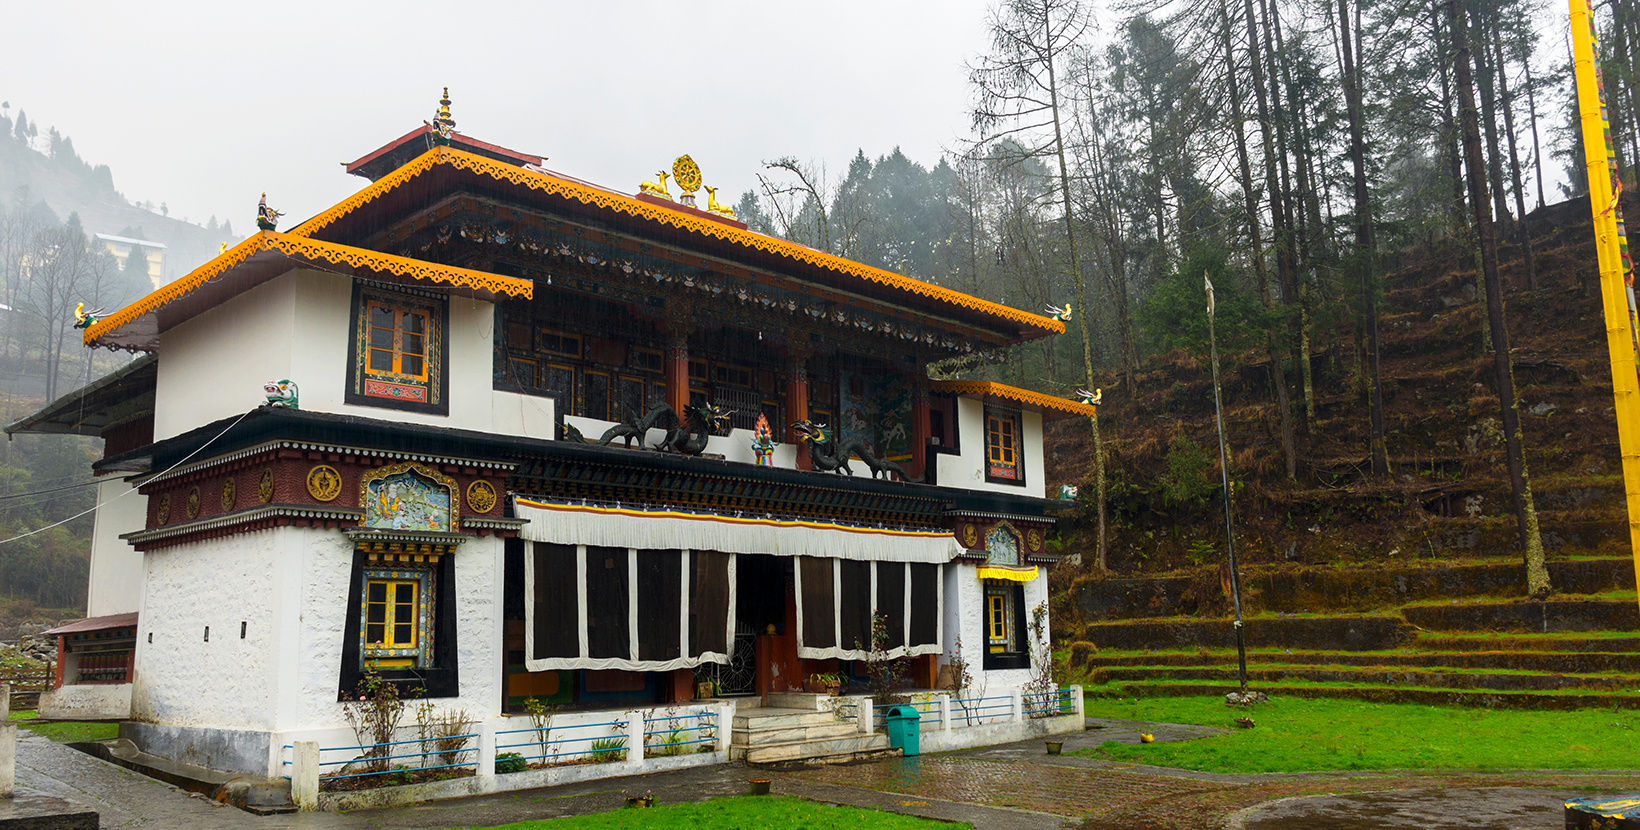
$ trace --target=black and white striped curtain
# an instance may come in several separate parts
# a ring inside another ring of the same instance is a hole
[[[721,552],[671,549],[642,549],[532,542],[525,558],[526,601],[526,668],[530,671],[574,669],[618,669],[632,671],[668,671],[708,662],[727,663],[735,625],[735,555]]]
[[[878,562],[799,556],[794,567],[799,656],[806,659],[869,659],[874,610],[886,616],[885,652],[891,658],[940,653],[943,630],[943,565],[911,562]]]

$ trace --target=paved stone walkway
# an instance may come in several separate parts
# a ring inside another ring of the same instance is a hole
[[[773,777],[773,792],[825,802],[970,823],[978,830],[1053,828],[1093,830],[1262,830],[1416,828],[1427,830],[1500,830],[1557,826],[1564,797],[1640,791],[1640,772],[1464,774],[1352,774],[1224,775],[1110,762],[1071,756],[1047,757],[1041,740],[890,761],[767,773],[732,764],[342,814],[310,814],[258,817],[185,792],[23,731],[18,745],[19,794],[53,796],[89,806],[102,814],[102,827],[183,828],[190,830],[326,830],[333,828],[479,828],[519,821],[602,812],[620,807],[624,792],[652,790],[663,804],[745,793],[747,777]],[[1200,736],[1207,728],[1090,720],[1090,732],[1064,736],[1067,752],[1112,740],[1137,742],[1139,731],[1155,732],[1158,741]]]

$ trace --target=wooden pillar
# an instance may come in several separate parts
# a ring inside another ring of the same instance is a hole
[[[924,378],[913,381],[913,395],[911,432],[912,438],[912,462],[909,466],[908,474],[923,481],[929,480],[925,472],[929,462],[928,445],[931,434],[931,421],[928,385]]]
[[[788,424],[785,427],[785,441],[796,444],[796,469],[805,470],[812,469],[807,444],[799,440],[790,424],[808,418],[809,400],[809,390],[807,372],[808,352],[796,350],[788,350],[786,402]]]
[[[666,401],[681,418],[689,401],[689,370],[688,327],[675,323],[668,328],[668,341],[664,369],[664,378],[666,386]]]
[[[674,670],[667,675],[668,679],[667,703],[686,703],[694,700],[694,686],[693,671],[687,667]]]

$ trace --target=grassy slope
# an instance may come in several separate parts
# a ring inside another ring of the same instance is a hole
[[[1629,711],[1509,711],[1400,704],[1380,704],[1334,699],[1283,699],[1245,711],[1226,707],[1220,697],[1106,699],[1088,698],[1088,716],[1211,725],[1232,729],[1228,734],[1182,742],[1129,745],[1111,741],[1079,754],[1111,760],[1229,773],[1334,771],[1339,770],[1484,770],[1539,769],[1592,770],[1640,769],[1640,742],[1634,741],[1634,730],[1640,727],[1640,713]],[[1235,729],[1232,720],[1247,715],[1258,722],[1253,729]]]
[[[23,727],[53,741],[65,743],[71,742],[107,740],[118,737],[118,723],[60,721],[51,723],[19,724]],[[38,714],[32,710],[17,710],[10,713],[11,720],[33,719]]]

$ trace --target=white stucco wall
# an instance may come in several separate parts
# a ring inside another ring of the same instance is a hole
[[[181,323],[160,336],[162,358],[158,363],[154,436],[157,441],[175,436],[212,421],[241,414],[264,402],[263,382],[292,377],[289,345],[294,339],[294,280],[282,276],[227,300],[208,312]]]
[[[128,479],[112,474],[98,482],[97,505],[89,562],[87,618],[140,611],[143,595],[143,555],[118,535],[145,528],[147,496],[134,492]]]
[[[493,390],[491,394],[492,432],[544,440],[557,440],[554,415],[556,402],[553,398]]]
[[[492,385],[494,310],[490,302],[454,296],[449,298],[446,388],[450,415],[438,416],[377,407],[344,404],[351,343],[349,326],[353,280],[349,276],[296,268],[162,334],[154,438],[161,441],[210,422],[244,413],[264,402],[263,382],[288,378],[298,385],[301,409],[412,423],[543,437],[551,436],[551,401],[516,402],[504,412],[496,412],[497,398]]]
[[[140,616],[134,669],[132,715],[134,720],[173,725],[265,730],[276,722],[274,702],[278,700],[281,636],[285,614],[287,562],[303,560],[297,534],[288,528],[237,535],[145,553],[147,587]],[[245,638],[240,637],[240,622],[247,622]]]
[[[147,552],[148,588],[140,620],[131,716],[136,720],[173,726],[262,731],[325,729],[346,726],[337,694],[344,628],[349,614],[358,613],[347,601],[353,560],[351,544],[339,531],[288,527],[231,536]],[[499,715],[502,674],[500,629],[502,542],[486,536],[466,542],[455,552],[455,590],[460,686],[460,697],[438,700],[439,705],[463,708],[476,719]],[[240,638],[240,623],[246,623],[246,637]]]
[[[489,302],[454,296],[448,298],[447,374],[445,392],[449,402],[449,416],[439,416],[375,407],[344,404],[351,339],[349,324],[353,284],[349,277],[306,271],[295,274],[302,336],[293,346],[291,377],[300,387],[302,408],[404,422],[485,431],[493,430],[493,348],[494,306]]]
[[[945,567],[944,650],[946,654],[956,653],[958,637],[976,685],[983,684],[988,689],[1010,688],[1026,684],[1032,678],[1030,669],[982,670],[986,644],[983,586],[977,574],[977,564],[953,563]],[[1032,609],[1047,599],[1047,569],[1039,566],[1037,578],[1024,584],[1024,608],[1020,609],[1028,621]]]
[[[955,400],[960,455],[934,455],[938,460],[938,483],[942,486],[964,489],[1003,492],[1042,498],[1045,492],[1042,416],[1039,412],[1021,411],[1021,434],[1025,477],[1023,485],[990,482],[985,479],[986,445],[983,401],[973,398],[959,397]]]

